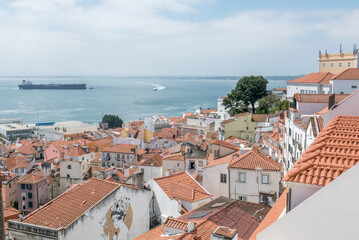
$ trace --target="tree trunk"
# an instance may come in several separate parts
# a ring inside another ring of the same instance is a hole
[[[0,240],[5,240],[5,231],[4,214],[3,202],[2,193],[2,186],[3,188],[2,183],[3,177],[4,176],[0,175]]]

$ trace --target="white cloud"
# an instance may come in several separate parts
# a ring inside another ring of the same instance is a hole
[[[201,5],[212,0],[104,0],[87,6],[84,0],[15,0],[8,3],[0,12],[0,59],[2,63],[0,67],[0,75],[36,73],[43,74],[156,74],[178,74],[182,75],[201,74],[275,74],[302,73],[316,68],[311,62],[316,56],[311,54],[338,42],[349,42],[357,40],[359,35],[355,28],[359,19],[359,10],[341,10],[300,12],[271,10],[260,10],[240,12],[225,18],[214,18],[206,22],[184,20],[201,13]]]

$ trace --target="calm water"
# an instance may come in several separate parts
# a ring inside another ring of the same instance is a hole
[[[23,77],[0,77],[0,91],[1,97],[0,118],[21,118],[26,123],[32,123],[37,121],[37,108],[40,122],[76,120],[87,122],[96,123],[102,119],[102,114],[117,114],[125,121],[133,120],[154,115],[177,116],[185,112],[194,112],[196,108],[216,108],[216,99],[220,96],[224,96],[234,87],[239,77],[114,77],[32,77],[28,78],[34,83],[86,83],[88,87],[95,87],[91,90],[19,90],[17,86],[22,81]],[[296,78],[296,76],[266,77],[269,81],[268,89],[286,86],[286,81]],[[152,91],[155,85],[160,91]]]

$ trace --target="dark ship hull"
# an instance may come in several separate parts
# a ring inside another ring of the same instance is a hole
[[[87,89],[86,84],[22,84],[18,85],[19,89],[29,90],[34,89],[41,89],[46,90],[50,89],[69,90],[80,90]]]

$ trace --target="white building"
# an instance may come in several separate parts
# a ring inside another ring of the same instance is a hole
[[[21,125],[17,123],[10,123],[8,124],[0,124],[0,133],[8,139],[12,140],[13,141],[17,139],[18,138],[29,138],[31,135],[32,129],[24,125]]]
[[[152,195],[150,191],[112,182],[92,178],[87,182],[76,186],[70,189],[58,197],[26,216],[23,221],[9,220],[8,232],[11,239],[34,239],[41,240],[56,239],[60,240],[71,239],[132,239],[148,231],[149,229],[149,208]]]
[[[356,91],[359,87],[359,69],[357,68],[349,68],[347,69],[341,73],[335,76],[330,80],[331,88],[332,89],[331,93],[336,94],[351,94]]]
[[[180,172],[172,175],[154,179],[150,181],[151,190],[154,192],[155,200],[154,208],[153,210],[155,215],[159,217],[162,224],[168,217],[178,217],[184,213],[200,206],[212,199],[212,195],[195,180],[191,175],[186,172]]]
[[[140,162],[139,167],[140,171],[144,173],[144,177],[143,175],[144,181],[144,185],[147,186],[149,185],[150,180],[154,179],[155,178],[161,177],[163,176],[162,171],[162,156],[159,154],[155,154],[149,158]]]
[[[230,192],[229,194],[230,198],[238,199],[244,201],[248,201],[256,203],[265,203],[272,206],[279,196],[279,185],[281,178],[279,164],[271,159],[266,155],[262,153],[254,147],[252,150],[244,154],[233,159],[232,160],[228,167],[229,171],[229,186]]]
[[[208,160],[207,166],[203,167],[203,185],[213,196],[217,197],[221,196],[228,197],[229,195],[229,188],[228,181],[229,183],[228,170],[228,166],[231,160],[246,152],[249,149],[241,151],[240,147],[238,147],[228,142],[223,141],[219,140],[215,140],[212,144],[212,151],[213,153],[209,155]]]
[[[151,132],[154,133],[154,132],[158,132],[162,130],[162,128],[170,128],[170,121],[166,118],[162,116],[155,116],[147,118],[144,119],[145,125],[145,129],[146,129]]]
[[[217,100],[217,112],[220,117],[221,121],[224,121],[229,119],[230,118],[230,114],[227,111],[223,104],[223,101],[225,97],[219,97]]]
[[[104,167],[108,167],[112,166],[117,167],[123,167],[126,165],[131,165],[133,161],[137,161],[137,145],[127,144],[119,144],[113,146],[104,148],[101,154],[102,166]]]
[[[330,94],[331,92],[330,84],[330,80],[334,75],[328,72],[322,72],[320,73],[313,73],[288,81],[287,82],[287,98],[293,98],[294,94],[298,93],[303,94]]]

